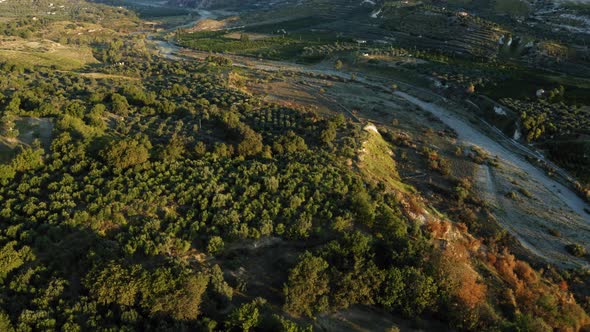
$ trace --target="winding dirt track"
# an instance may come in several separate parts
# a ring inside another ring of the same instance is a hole
[[[586,222],[590,223],[590,215],[583,210],[590,209],[590,205],[583,201],[578,195],[568,188],[560,183],[552,179],[539,169],[515,153],[504,147],[476,129],[458,116],[440,106],[423,101],[406,93],[398,91],[396,94],[411,103],[429,112],[434,115],[451,128],[456,131],[460,139],[467,143],[476,145],[486,150],[491,154],[497,156],[502,160],[511,163],[544,185],[546,189],[562,201],[574,212],[583,218]]]

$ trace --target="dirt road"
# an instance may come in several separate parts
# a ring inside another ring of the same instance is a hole
[[[406,93],[397,91],[396,95],[432,114],[457,133],[463,144],[477,146],[500,159],[500,168],[481,166],[476,179],[476,187],[486,202],[491,206],[497,221],[529,251],[540,258],[555,265],[568,268],[590,265],[587,261],[570,256],[565,249],[566,245],[574,243],[581,244],[588,248],[590,244],[590,216],[584,209],[590,206],[570,189],[548,176],[541,170],[527,161],[515,151],[510,150],[484,134],[468,122],[444,107],[423,101]],[[507,193],[514,193],[516,198],[507,197]]]
[[[476,145],[505,161],[513,164],[533,178],[540,182],[554,195],[566,204],[570,209],[583,218],[586,222],[590,223],[590,215],[584,211],[585,208],[590,209],[590,205],[585,202],[574,192],[560,183],[552,179],[539,169],[515,153],[509,150],[479,131],[463,119],[442,107],[432,103],[425,102],[404,92],[397,91],[396,94],[413,104],[433,114],[451,128],[456,131],[460,138],[466,143]]]

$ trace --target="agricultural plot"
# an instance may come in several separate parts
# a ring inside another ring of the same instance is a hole
[[[181,46],[201,51],[219,53],[223,53],[245,55],[279,60],[294,59],[304,54],[306,47],[317,45],[322,45],[333,40],[333,36],[320,33],[306,32],[295,34],[285,35],[287,34],[271,35],[258,33],[240,32],[214,31],[204,31],[200,32],[178,32],[176,41]]]
[[[496,56],[498,49],[497,42],[503,32],[499,26],[490,21],[464,13],[447,10],[436,7],[425,6],[397,7],[386,6],[381,16],[382,26],[386,29],[397,32],[396,39],[402,43],[411,43],[422,49],[438,49],[450,54],[458,54],[479,57],[485,57]]]

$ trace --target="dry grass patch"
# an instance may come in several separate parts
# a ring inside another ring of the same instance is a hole
[[[361,171],[367,178],[372,180],[377,183],[382,182],[392,189],[398,190],[404,192],[409,192],[413,191],[411,187],[401,182],[396,166],[396,162],[393,158],[393,152],[388,144],[380,134],[374,125],[370,124],[364,127],[367,136],[362,149],[358,156],[358,166]]]
[[[90,48],[86,47],[76,47],[64,45],[48,40],[41,39],[37,40],[26,40],[19,38],[4,38],[0,46],[0,60],[31,66],[41,66],[50,67],[54,66],[59,69],[68,70],[77,69],[89,64],[98,62],[94,57]]]

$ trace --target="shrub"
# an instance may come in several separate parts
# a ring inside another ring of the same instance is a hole
[[[512,191],[505,193],[505,196],[510,199],[516,200],[518,196],[517,196],[516,192]]]
[[[302,257],[299,263],[290,271],[287,283],[284,287],[285,302],[284,310],[294,315],[306,315],[312,318],[314,313],[324,311],[328,307],[329,281],[328,272],[329,264],[322,258],[313,256],[310,252],[306,252]]]
[[[586,255],[587,254],[587,250],[582,245],[578,244],[570,244],[566,246],[566,250],[572,255],[576,257],[582,257]]]
[[[228,319],[226,323],[226,326],[230,331],[232,328],[247,332],[256,327],[262,322],[262,317],[261,312],[262,307],[267,301],[261,298],[257,298],[249,303],[245,303],[238,308],[231,312]]]
[[[130,105],[129,104],[125,96],[119,95],[121,94],[114,93],[111,97],[112,105],[112,109],[113,113],[114,113],[121,116],[125,116],[128,114]]]
[[[107,148],[102,151],[102,156],[106,161],[110,165],[120,169],[124,169],[141,164],[147,161],[149,157],[149,146],[143,143],[133,139],[126,139],[124,140],[111,142]]]
[[[519,192],[524,196],[530,199],[531,198],[534,196],[527,190],[523,188],[519,188]]]
[[[224,242],[222,238],[218,236],[213,236],[209,241],[208,245],[207,246],[207,251],[210,255],[214,255],[222,251],[224,247]]]
[[[402,299],[402,313],[408,317],[416,317],[418,316],[427,309],[434,307],[436,303],[438,288],[434,279],[423,272],[413,267],[408,267],[403,270],[403,276],[406,285]]]

